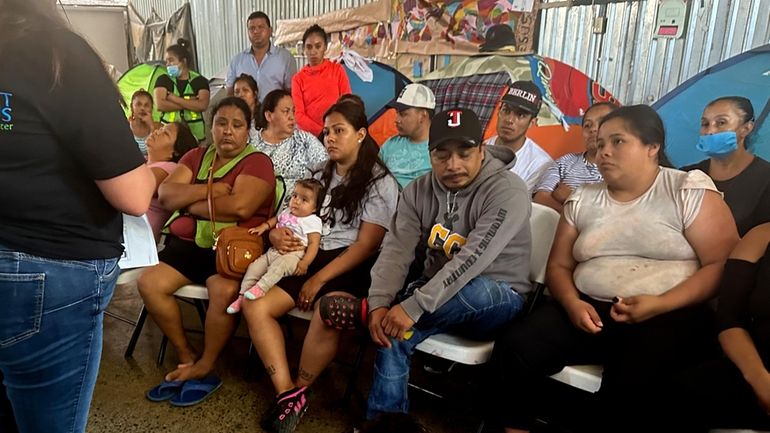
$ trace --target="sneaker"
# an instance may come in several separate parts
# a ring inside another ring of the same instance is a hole
[[[260,298],[264,296],[265,292],[257,285],[256,285],[244,293],[244,295],[247,299],[251,300],[255,300]]]
[[[307,409],[307,400],[305,394],[307,387],[293,389],[278,396],[270,409],[261,420],[260,425],[265,431],[276,433],[293,433]]]
[[[243,296],[239,295],[237,299],[232,303],[228,306],[226,310],[228,314],[232,314],[230,315],[236,314],[241,311],[241,304],[243,300]]]

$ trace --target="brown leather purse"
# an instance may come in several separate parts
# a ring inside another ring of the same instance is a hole
[[[216,268],[218,274],[228,279],[241,280],[249,265],[263,253],[263,242],[262,238],[249,233],[247,228],[240,227],[236,225],[223,228],[218,234],[216,230],[216,218],[212,194],[213,184],[213,170],[214,162],[209,169],[207,185],[207,199],[214,241],[214,249],[216,253]]]

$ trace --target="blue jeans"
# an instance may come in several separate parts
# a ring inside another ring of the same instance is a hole
[[[4,376],[3,385],[13,408],[15,420],[21,433],[33,432],[60,433],[84,432],[99,366],[102,346],[102,327],[103,313],[112,295],[119,272],[116,259],[80,260],[54,260],[13,251],[0,246],[0,370]]]
[[[416,346],[421,342],[432,335],[453,330],[458,325],[462,325],[462,334],[470,338],[492,339],[494,331],[517,315],[523,308],[525,300],[505,283],[478,276],[464,286],[458,293],[433,313],[427,313],[420,317],[413,328],[414,332],[410,339],[402,341],[391,339],[391,348],[380,347],[376,355],[373,384],[368,398],[367,419],[374,419],[380,412],[408,412],[409,404],[407,391],[411,358]],[[410,294],[415,288],[413,283],[405,291]]]

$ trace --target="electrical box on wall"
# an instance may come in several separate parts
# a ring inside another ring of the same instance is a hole
[[[687,4],[686,0],[659,0],[655,24],[654,38],[665,38],[674,39],[682,37],[686,27],[687,13]]]

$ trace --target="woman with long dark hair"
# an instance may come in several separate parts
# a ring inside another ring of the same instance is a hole
[[[270,376],[277,395],[275,402],[262,419],[262,427],[269,431],[292,432],[306,408],[305,386],[316,377],[300,367],[296,383],[292,378],[286,357],[284,336],[277,320],[295,307],[307,311],[312,309],[317,299],[329,293],[344,293],[350,296],[365,297],[369,286],[370,272],[396,207],[398,198],[398,184],[378,157],[378,146],[368,133],[366,116],[362,108],[354,103],[344,102],[332,106],[324,117],[325,144],[330,160],[314,170],[313,176],[323,182],[324,191],[320,215],[324,223],[320,251],[304,276],[284,278],[261,299],[243,304],[243,314],[248,324],[252,341]],[[302,243],[287,229],[273,229],[270,234],[273,245],[280,251],[294,251],[303,248]],[[311,362],[316,366],[326,360],[308,360],[303,357],[301,365]]]
[[[60,433],[84,432],[101,356],[103,315],[120,272],[117,264],[122,252],[122,212],[140,216],[147,211],[155,184],[153,176],[135,142],[119,102],[121,98],[100,59],[86,41],[66,27],[51,1],[0,0],[0,180],[4,186],[0,191],[0,373],[4,377],[0,391],[9,398],[18,428],[21,433],[45,432]],[[0,413],[0,421],[9,417]]]
[[[189,151],[197,147],[198,143],[186,124],[179,122],[174,122],[163,126],[153,131],[146,140],[147,156],[147,164],[151,169],[156,181],[156,189],[147,216],[157,242],[160,237],[162,229],[172,212],[161,205],[158,199],[157,189],[160,185],[175,169],[180,158]]]

